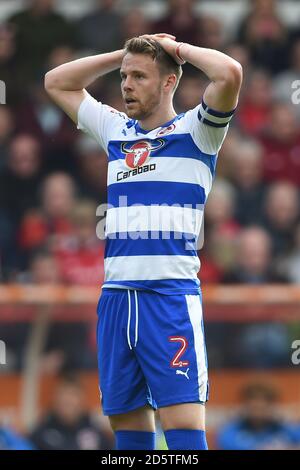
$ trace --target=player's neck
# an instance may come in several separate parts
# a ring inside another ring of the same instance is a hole
[[[173,107],[173,105],[172,105],[166,110],[158,109],[158,111],[154,113],[146,119],[138,121],[140,127],[145,130],[149,130],[157,128],[161,126],[175,118],[177,114],[176,113]]]

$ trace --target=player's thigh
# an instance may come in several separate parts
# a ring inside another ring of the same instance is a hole
[[[145,406],[130,412],[116,415],[109,416],[111,426],[114,431],[123,430],[133,430],[153,432],[155,431],[155,421],[154,412],[152,408],[148,406]]]
[[[138,359],[152,395],[159,409],[176,405],[193,403],[198,404],[205,403],[208,398],[208,378],[206,352],[202,319],[202,311],[200,295],[174,295],[168,296],[145,294],[138,294],[139,306],[138,338],[136,352]]]
[[[155,407],[155,403],[151,399],[146,381],[136,357],[135,352],[128,342],[127,333],[127,327],[129,315],[128,294],[126,290],[111,289],[103,291],[98,306],[97,340],[98,346],[99,382],[100,383],[102,407],[103,413],[108,416],[125,414],[143,407],[148,404]]]
[[[159,414],[161,423],[163,430],[178,429],[188,429],[205,430],[205,406],[199,403],[185,403],[159,408]]]

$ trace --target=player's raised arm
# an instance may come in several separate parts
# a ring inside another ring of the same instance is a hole
[[[77,124],[78,109],[86,94],[85,87],[87,87],[99,77],[119,68],[123,58],[124,50],[118,50],[113,52],[101,54],[75,60],[61,65],[46,73],[45,78],[45,89],[54,102],[66,112],[73,121]]]
[[[170,55],[179,63],[188,62],[202,71],[207,75],[211,82],[206,89],[203,98],[206,105],[211,109],[222,112],[227,112],[233,110],[236,106],[238,101],[238,97],[242,82],[242,66],[235,60],[221,52],[216,50],[203,48],[185,43],[179,43],[171,39],[158,34],[150,36],[159,42]]]
[[[237,107],[238,97],[242,82],[242,66],[235,60],[221,52],[217,50],[202,48],[184,43],[177,46],[177,54],[184,60],[190,63],[204,72],[211,81],[204,93],[203,100],[209,108],[222,112],[228,112]]]

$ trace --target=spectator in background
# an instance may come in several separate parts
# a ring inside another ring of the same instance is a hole
[[[220,51],[224,51],[225,40],[224,35],[223,24],[216,18],[212,16],[206,16],[201,18],[197,31],[196,44],[201,47],[219,50]]]
[[[96,235],[96,204],[88,200],[80,200],[75,206],[71,214],[72,229],[69,237],[65,239],[58,249],[54,251],[56,256],[63,282],[74,285],[102,285],[104,278],[103,262],[104,256],[104,245],[103,240],[99,240]]]
[[[96,141],[88,136],[83,135],[79,137],[76,143],[77,161],[77,182],[81,196],[94,200],[98,204],[105,203],[107,200],[107,156],[105,152]]]
[[[239,224],[243,226],[247,225],[256,224],[262,221],[263,206],[263,202],[265,194],[265,186],[263,183],[263,149],[259,142],[252,140],[242,140],[240,144],[233,149],[231,164],[232,180],[235,186],[236,194],[236,204],[235,217]]]
[[[38,185],[42,174],[41,150],[39,142],[34,136],[27,134],[19,134],[12,138],[10,145],[8,159],[5,167],[0,174],[0,206],[6,211],[11,221],[16,227],[25,211],[32,207],[36,207],[38,203]]]
[[[205,218],[207,224],[217,227],[219,231],[224,232],[228,231],[236,234],[239,230],[239,226],[234,219],[234,216],[236,200],[235,190],[229,181],[218,179],[214,182],[214,187],[209,196],[206,207]]]
[[[198,253],[201,260],[201,268],[198,274],[199,279],[204,285],[208,283],[219,283],[223,276],[223,271],[225,267],[223,260],[224,256],[219,254],[218,246],[214,239],[213,233],[214,233],[213,229],[209,230],[205,230],[206,234],[206,240],[203,247]],[[227,255],[225,265],[227,264]]]
[[[192,109],[201,103],[204,92],[207,85],[207,80],[203,75],[202,79],[198,72],[197,74],[184,74],[181,80],[181,83],[175,96],[175,103],[176,109],[178,113],[185,112],[190,109]]]
[[[229,129],[228,133],[219,153],[217,165],[219,177],[230,181],[232,176],[233,170],[232,165],[233,167],[233,155],[235,154],[236,150],[242,143],[245,137],[245,136],[241,134],[237,127],[232,126]]]
[[[235,240],[241,228],[234,218],[236,200],[234,187],[227,180],[217,179],[209,196],[205,211],[205,229],[209,231],[210,235],[210,249],[211,259],[221,271],[230,269],[233,261]]]
[[[0,208],[0,282],[4,282],[12,277],[13,277],[13,271],[16,266],[18,262],[18,255],[17,251],[15,247],[15,229],[8,214],[6,213],[4,209]]]
[[[249,53],[248,49],[244,46],[238,43],[230,43],[225,49],[225,53],[231,57],[236,60],[242,65],[243,69],[243,73],[245,77],[246,80],[248,76],[249,76],[252,68],[252,65],[250,60]],[[242,89],[242,94],[243,92],[243,88],[245,88],[244,86]]]
[[[126,40],[131,38],[145,34],[150,32],[151,27],[142,9],[140,8],[131,8],[128,12],[124,17],[122,21],[121,32],[121,45],[123,45]]]
[[[64,321],[52,319],[47,328],[47,337],[43,351],[40,357],[40,368],[41,374],[57,374],[65,367],[71,367],[75,369],[87,369],[96,367],[96,357],[90,335],[92,321],[76,321],[72,314],[76,312],[76,306],[70,307],[62,306],[55,306],[55,311],[58,317],[66,317],[66,309],[73,321]],[[23,273],[19,277],[19,281],[27,282],[39,286],[60,286],[65,280],[63,277],[57,257],[46,250],[38,250],[31,257],[27,276]],[[24,338],[26,334],[26,327],[24,328]],[[86,311],[91,307],[85,306]]]
[[[16,114],[16,121],[17,131],[31,134],[36,136],[41,143],[44,161],[44,165],[47,171],[67,171],[71,174],[74,169],[72,146],[75,136],[75,131],[68,118],[49,98],[44,88],[42,80],[40,80],[31,84],[30,89],[30,98],[19,107]],[[54,51],[59,54],[58,50]]]
[[[85,402],[86,398],[83,387],[78,377],[72,374],[68,374],[61,378],[56,389],[51,411],[42,420],[33,431],[30,437],[37,449],[42,450],[111,450],[114,446],[114,442],[105,420],[102,428],[93,421],[87,410]]]
[[[70,217],[76,201],[75,197],[76,189],[73,179],[68,175],[64,173],[53,173],[44,180],[41,191],[41,195],[42,203],[40,208],[33,210],[28,210],[23,219],[20,227],[19,236],[19,242],[25,258],[25,264],[28,264],[28,259],[33,251],[44,246],[46,244],[53,249],[58,248],[65,238],[69,236],[72,227]]]
[[[292,94],[296,89],[291,87],[294,81],[299,81],[300,73],[300,37],[293,45],[290,55],[290,65],[289,69],[279,74],[273,81],[273,100],[284,103],[291,105]],[[294,107],[294,109],[297,114],[298,122],[300,119],[300,105]]]
[[[251,0],[252,9],[245,19],[241,23],[238,32],[237,40],[248,47],[251,58],[255,66],[265,69],[273,75],[284,70],[288,67],[288,59],[289,41],[288,32],[285,26],[282,22],[276,10],[276,0]]]
[[[270,121],[272,108],[272,83],[271,78],[268,74],[261,70],[255,70],[247,76],[247,83],[244,87],[244,91],[241,102],[238,107],[237,112],[237,122],[241,130],[246,134],[256,136],[266,128]]]
[[[21,99],[22,87],[22,78],[18,72],[18,64],[16,60],[16,51],[15,34],[13,28],[4,23],[0,25],[0,74],[1,80],[6,84],[6,102],[13,106]]]
[[[228,233],[235,235],[238,233],[240,227],[234,218],[236,199],[235,190],[229,181],[218,178],[214,184],[214,187],[209,196],[205,213],[205,219],[208,226],[213,226],[220,232],[223,234]]]
[[[235,341],[231,346],[231,366],[243,369],[258,369],[263,370],[289,367],[291,362],[290,355],[290,348],[291,342],[287,324],[283,322],[259,321],[259,318],[257,322],[245,323],[242,328],[240,324],[236,332]]]
[[[197,37],[199,26],[199,18],[195,13],[194,8],[195,4],[195,0],[168,0],[168,9],[165,17],[153,23],[151,27],[151,33],[159,33],[163,32],[171,34],[175,36],[177,41],[185,42],[197,45]]]
[[[62,281],[60,274],[58,264],[54,255],[46,251],[37,251],[33,256],[30,262],[29,273],[30,275],[29,282],[36,285],[53,285],[58,284]]]
[[[300,224],[299,222],[294,233],[294,237],[295,241],[294,245],[290,251],[289,255],[286,257],[282,257],[279,263],[279,266],[282,272],[286,275],[290,282],[300,284]]]
[[[279,182],[272,184],[268,189],[265,202],[265,208],[264,226],[268,231],[272,239],[273,255],[277,256],[287,255],[293,245],[293,236],[296,226],[299,221],[299,192],[296,186],[288,182]]]
[[[287,180],[295,184],[300,188],[300,135],[299,124],[296,117],[294,106],[281,103],[275,103],[272,108],[270,121],[268,126],[265,131],[260,134],[259,138],[264,148],[264,179],[268,182],[282,180]]]
[[[279,398],[276,390],[272,387],[263,383],[251,383],[244,388],[241,392],[241,410],[240,415],[223,426],[218,433],[216,437],[217,448],[220,450],[275,450],[292,449],[299,445],[299,438],[292,424],[284,422],[278,412],[278,406]]]
[[[18,65],[18,73],[22,75],[23,89],[23,95],[26,89],[30,82],[40,76],[44,66],[45,59],[55,47],[64,44],[68,44],[72,45],[74,40],[72,27],[62,16],[54,11],[54,0],[29,0],[29,7],[14,14],[8,19],[8,23],[13,29],[16,35],[16,61]]]
[[[117,10],[117,0],[96,0],[96,8],[91,11],[90,13],[79,20],[76,26],[76,30],[77,44],[79,48],[90,50],[91,54],[96,53],[98,54],[118,49],[121,44],[121,32],[123,19]]]
[[[105,89],[105,99],[108,105],[114,108],[120,112],[125,112],[125,110],[124,103],[122,98],[120,85],[119,81],[119,77],[118,76],[118,81],[114,79],[113,80],[111,76],[109,80],[108,80],[106,76]],[[103,100],[103,96],[102,94],[102,98]]]
[[[11,109],[7,106],[0,106],[0,175],[2,170],[5,166],[7,162],[9,151],[9,144],[11,139],[12,139],[15,128],[15,118]]]
[[[236,252],[236,261],[233,268],[230,272],[226,273],[223,279],[223,283],[235,284],[234,283],[260,284],[276,282],[280,282],[284,281],[271,270],[272,250],[271,240],[267,232],[263,228],[252,226],[241,231],[237,239]]]

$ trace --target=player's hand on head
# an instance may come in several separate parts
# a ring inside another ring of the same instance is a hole
[[[177,64],[181,65],[185,62],[180,59],[176,53],[176,50],[179,43],[176,42],[176,37],[167,33],[159,33],[155,34],[147,34],[140,36],[146,39],[151,39],[157,41],[170,56],[174,59]]]
[[[154,34],[146,34],[139,36],[141,37],[151,39],[164,38],[168,38],[174,40],[176,39],[176,36],[166,33],[156,33]]]

